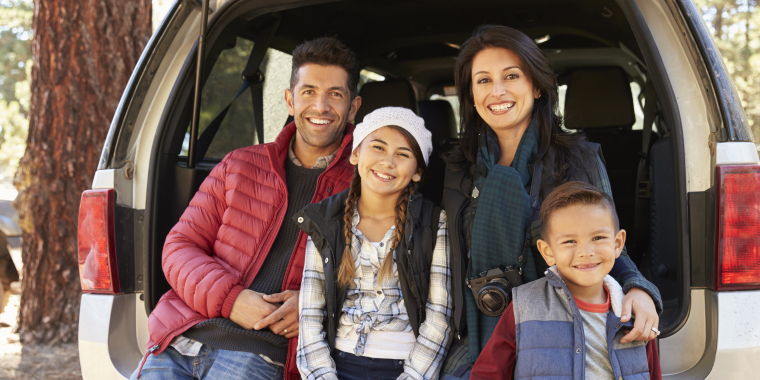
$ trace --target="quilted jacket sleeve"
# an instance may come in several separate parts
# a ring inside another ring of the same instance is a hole
[[[228,317],[238,295],[244,288],[239,279],[239,275],[233,272],[233,268],[212,255],[212,251],[227,205],[225,198],[225,184],[229,155],[211,171],[202,184],[178,222],[169,233],[163,248],[162,267],[168,282],[178,295],[189,307],[207,318]]]

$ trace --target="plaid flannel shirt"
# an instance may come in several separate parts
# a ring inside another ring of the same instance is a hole
[[[393,226],[385,235],[381,242],[385,249],[376,249],[356,227],[359,222],[359,215],[355,211],[353,219],[352,255],[354,259],[357,279],[349,285],[338,329],[338,336],[344,336],[351,330],[361,331],[354,354],[361,355],[367,331],[412,331],[402,297],[397,269],[394,262],[392,279],[387,280],[381,285],[376,282],[384,257],[393,252],[388,248],[394,233]],[[404,372],[398,379],[437,379],[449,342],[452,302],[450,293],[451,279],[449,263],[449,250],[446,213],[442,209],[430,273],[429,297],[426,306],[426,318],[420,326],[419,334],[404,366]],[[322,259],[310,237],[306,247],[303,279],[299,297],[300,325],[297,356],[298,367],[303,379],[337,379],[336,366],[331,356],[323,325],[325,314],[325,292]]]

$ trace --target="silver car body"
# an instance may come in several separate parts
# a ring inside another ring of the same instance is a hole
[[[715,96],[703,87],[704,63],[696,58],[690,33],[685,33],[674,1],[636,0],[632,3],[639,9],[645,27],[649,28],[675,97],[681,120],[685,184],[687,193],[706,191],[714,185],[714,165],[759,164],[757,147],[751,142],[719,142],[711,154],[711,132],[717,130],[723,122]],[[760,323],[756,320],[760,312],[760,291],[717,292],[704,287],[691,287],[688,317],[675,334],[660,340],[660,353],[663,375],[668,379],[757,379],[756,361],[760,356]],[[152,63],[151,80],[137,111],[135,139],[132,143],[134,158],[134,177],[130,180],[123,175],[126,168],[108,168],[102,163],[94,178],[93,189],[117,189],[117,204],[139,210],[145,210],[148,188],[148,174],[157,127],[171,90],[196,42],[200,25],[200,7],[180,5],[181,0],[169,13],[160,30],[153,37],[149,45],[166,51],[162,60]],[[81,302],[79,336],[79,346],[82,374],[85,379],[127,379],[145,354],[148,337],[146,309],[139,292],[129,294],[115,295],[83,294]],[[108,150],[113,141],[113,132],[129,99],[126,90],[104,149]],[[144,73],[136,70],[129,87],[133,87]],[[152,51],[149,47],[137,67],[143,66]],[[272,3],[290,3],[295,1],[271,1],[261,1],[262,7]],[[237,0],[229,0],[217,6],[225,6]]]

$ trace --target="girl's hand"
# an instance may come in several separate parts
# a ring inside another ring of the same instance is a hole
[[[627,333],[620,341],[621,345],[635,340],[640,341],[648,341],[658,337],[652,328],[658,328],[659,318],[654,303],[649,294],[642,290],[637,288],[633,288],[624,296],[621,319],[621,322],[626,322],[630,320],[632,311],[635,317],[634,326],[632,330],[627,331]]]

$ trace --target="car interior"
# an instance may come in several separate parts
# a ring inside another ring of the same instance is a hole
[[[436,203],[441,201],[446,154],[458,145],[459,131],[458,102],[454,85],[454,64],[461,45],[480,24],[497,24],[513,27],[531,36],[546,55],[557,77],[565,129],[584,134],[591,141],[601,144],[621,227],[628,232],[627,251],[644,275],[659,287],[665,306],[659,325],[664,337],[676,331],[688,313],[687,283],[679,240],[682,234],[676,182],[677,148],[659,103],[645,115],[648,71],[641,48],[621,7],[614,0],[460,1],[447,0],[429,1],[388,0],[384,1],[340,1],[257,9],[257,2],[237,2],[211,16],[205,67],[199,136],[226,106],[232,105],[194,168],[187,168],[189,127],[192,116],[195,59],[188,59],[164,112],[152,165],[151,197],[146,210],[153,230],[148,242],[149,278],[145,292],[148,311],[169,288],[160,266],[163,241],[210,170],[232,149],[271,140],[291,119],[284,110],[283,90],[289,85],[291,50],[304,41],[323,36],[336,37],[357,53],[363,68],[359,92],[363,102],[354,122],[358,123],[373,109],[386,106],[402,106],[417,111],[433,134],[434,151],[421,192]],[[266,42],[267,54],[258,67],[264,84],[235,97],[244,81],[240,79],[255,46]],[[654,119],[651,135],[644,125],[644,118]]]

